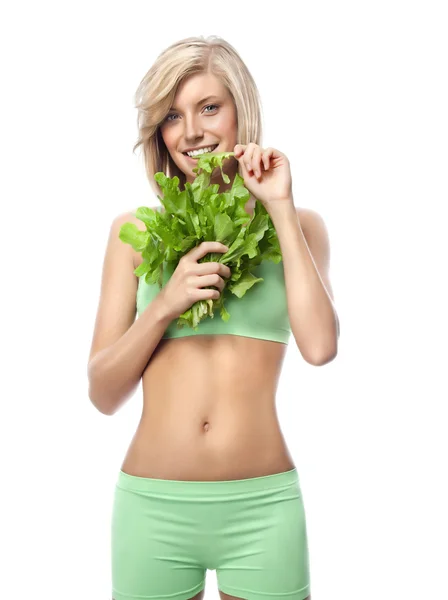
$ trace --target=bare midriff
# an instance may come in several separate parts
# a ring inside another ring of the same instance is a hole
[[[278,421],[275,403],[277,384],[287,345],[281,343],[231,335],[205,335],[161,340],[142,375],[143,403],[142,416],[121,468],[124,472],[141,477],[182,480],[221,480],[242,479],[272,474],[293,469],[294,464],[286,446]]]

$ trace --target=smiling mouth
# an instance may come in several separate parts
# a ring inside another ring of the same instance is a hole
[[[196,159],[203,155],[209,153],[209,152],[206,153],[202,152],[204,153],[199,154],[196,156],[189,156],[186,152],[182,154],[187,157],[192,159]],[[217,148],[219,144],[217,144],[213,146],[211,151],[210,152],[212,152]]]

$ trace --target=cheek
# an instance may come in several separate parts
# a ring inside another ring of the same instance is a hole
[[[161,136],[165,144],[168,149],[172,146],[173,141],[172,138],[174,136],[170,135],[170,134],[169,130],[165,129],[161,129],[160,134],[161,132]]]
[[[213,130],[220,133],[223,136],[230,138],[235,134],[236,124],[232,115],[227,112],[225,113],[223,112],[218,116],[214,119],[213,126]]]
[[[165,131],[165,132],[160,131],[161,137],[165,145],[168,152],[171,156],[171,158],[177,166],[179,166],[178,162],[179,162],[178,154],[176,149],[177,147],[176,142],[173,135],[170,135],[170,132]]]

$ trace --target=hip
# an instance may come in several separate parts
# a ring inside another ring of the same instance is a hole
[[[292,598],[306,598],[310,589],[307,534],[305,512],[297,470],[293,469],[266,476],[220,481],[188,481],[138,477],[120,471],[116,484],[112,518],[112,574],[114,598],[173,596],[181,600],[192,596],[205,587],[205,570],[216,570],[220,590],[242,597],[260,596],[269,592]]]

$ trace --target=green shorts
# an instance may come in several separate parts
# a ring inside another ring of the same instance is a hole
[[[239,480],[193,481],[170,480],[138,477],[119,471],[113,504],[111,528],[112,599],[117,600],[188,600],[204,588],[207,569],[215,570],[219,589],[225,593],[248,600],[267,600],[274,598],[285,600],[304,600],[310,593],[309,559],[304,507],[296,468],[288,471],[265,476]]]

